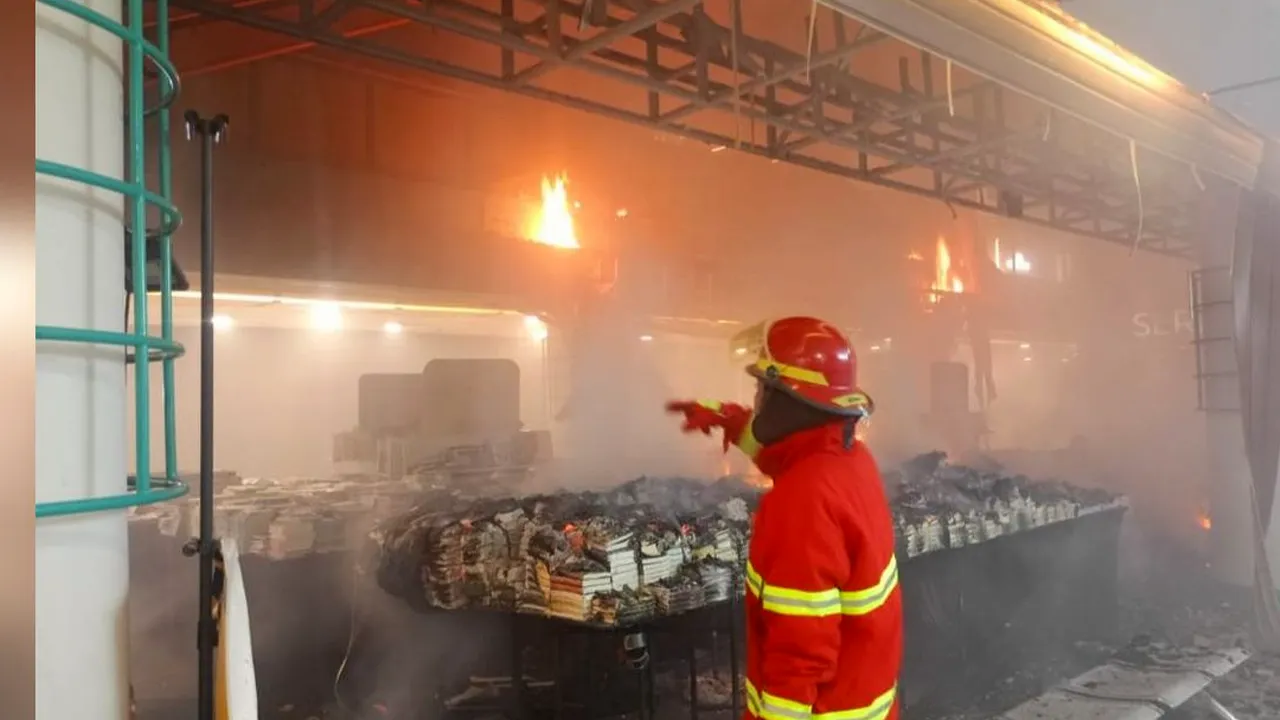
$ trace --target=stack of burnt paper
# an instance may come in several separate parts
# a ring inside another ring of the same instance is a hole
[[[386,591],[422,608],[500,608],[595,623],[629,623],[653,614],[678,614],[708,603],[724,602],[741,593],[752,517],[764,490],[732,477],[713,482],[643,478],[605,492],[565,492],[526,498],[471,498],[439,493],[414,510],[380,526],[373,534],[379,582]],[[1123,504],[1123,498],[1053,482],[1033,482],[1027,478],[949,465],[941,452],[919,457],[885,476],[892,500],[900,560],[946,549],[960,548]]]

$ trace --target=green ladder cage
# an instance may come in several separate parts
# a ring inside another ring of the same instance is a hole
[[[36,517],[60,516],[121,509],[183,497],[188,488],[178,475],[175,418],[175,360],[184,354],[184,347],[173,339],[173,280],[172,236],[182,220],[172,201],[172,168],[170,146],[170,107],[179,92],[177,69],[169,62],[168,0],[153,0],[157,32],[155,44],[145,38],[143,0],[128,0],[125,4],[126,25],[72,0],[36,0],[118,37],[125,45],[127,179],[114,178],[77,167],[35,159],[35,173],[118,193],[129,203],[128,229],[131,237],[132,333],[36,325],[36,341],[125,347],[133,369],[134,395],[135,469],[123,494],[36,504]],[[165,457],[163,473],[152,473],[151,461],[150,369],[154,361],[162,365],[163,418]],[[158,193],[147,189],[146,126],[153,117],[158,127]],[[161,307],[160,336],[148,335],[148,290],[158,291]],[[158,241],[160,272],[158,288],[148,286],[147,248],[153,238]],[[145,67],[153,67],[158,77],[158,100],[149,108],[146,101]],[[160,220],[158,228],[147,230],[148,208],[157,207]]]

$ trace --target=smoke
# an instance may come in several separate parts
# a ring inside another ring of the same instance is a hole
[[[672,373],[664,373],[659,360],[674,349],[669,338],[655,334],[641,298],[632,291],[625,275],[610,292],[585,298],[563,339],[568,348],[567,398],[557,414],[564,460],[559,473],[566,487],[578,489],[612,486],[640,476],[712,476],[715,467],[709,460],[714,446],[710,441],[700,444],[681,437],[678,422],[664,412],[664,402],[675,397]],[[691,358],[674,371],[699,376],[697,361]]]

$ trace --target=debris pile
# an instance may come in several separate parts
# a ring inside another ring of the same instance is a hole
[[[465,498],[457,494],[438,494],[403,515],[381,525],[371,535],[378,581],[384,590],[419,609],[491,609],[535,614],[606,625],[628,625],[649,616],[678,614],[740,594],[750,523],[762,490],[736,477],[707,482],[685,479],[640,478],[607,492],[565,492],[521,498]],[[919,457],[886,476],[894,508],[900,556],[907,558],[944,549],[962,547],[1123,504],[1123,499],[1104,493],[949,465],[941,452]]]
[[[1125,499],[1102,490],[1081,488],[1058,481],[1033,481],[1023,476],[1004,475],[997,469],[983,471],[947,463],[945,452],[932,452],[917,457],[884,476],[892,498],[899,555],[909,558],[944,549],[955,549],[984,542],[1002,536],[1125,505]]]
[[[410,508],[422,498],[427,485],[414,478],[394,481],[378,477],[327,479],[305,478],[264,478],[242,477],[232,473],[215,473],[214,527],[216,537],[235,540],[243,555],[265,556],[276,561],[318,554],[348,551],[358,547],[374,519],[396,516]],[[131,508],[129,517],[134,526],[147,526],[164,536],[184,539],[199,535],[198,478],[184,478],[192,489],[180,500]]]

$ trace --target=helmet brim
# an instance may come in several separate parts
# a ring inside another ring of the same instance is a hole
[[[841,417],[852,417],[857,418],[868,417],[874,412],[875,404],[871,397],[859,388],[850,391],[840,390],[773,375],[764,371],[754,363],[745,367],[746,373],[768,387],[777,389],[797,400],[818,410]]]

